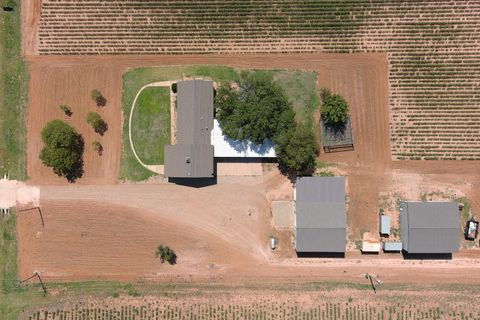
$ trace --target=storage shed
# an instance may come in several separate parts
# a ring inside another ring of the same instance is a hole
[[[381,235],[385,235],[389,236],[390,234],[390,217],[385,215],[380,215],[379,223],[380,233]]]
[[[365,241],[362,241],[362,245],[361,249],[362,253],[379,253],[381,249],[381,245],[379,242],[375,242],[367,241],[363,240]]]
[[[406,252],[416,254],[447,254],[459,251],[461,234],[460,227],[460,222],[458,204],[454,202],[401,202],[400,210],[401,237],[403,244],[403,248]]]
[[[346,222],[345,199],[345,177],[299,177],[296,183],[295,192],[296,204],[295,202],[296,220],[296,251],[300,253],[344,253],[346,248]]]
[[[389,241],[384,243],[384,251],[387,252],[401,252],[403,248],[402,242],[400,241]]]

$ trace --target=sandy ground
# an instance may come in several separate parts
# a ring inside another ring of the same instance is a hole
[[[40,195],[40,190],[38,187],[30,186],[25,185],[24,183],[13,180],[3,179],[3,177],[0,181],[0,209],[8,209],[17,205],[21,206],[31,204],[29,205],[37,206],[39,205]]]
[[[404,260],[400,254],[373,256],[363,256],[356,252],[349,252],[345,259],[307,259],[287,258],[285,253],[271,253],[267,246],[268,236],[276,233],[271,229],[268,202],[265,198],[279,182],[278,175],[270,174],[263,178],[239,178],[233,177],[221,179],[217,185],[198,189],[170,184],[122,184],[114,186],[42,186],[42,209],[45,227],[41,225],[38,215],[24,212],[19,214],[18,225],[21,276],[28,276],[34,271],[39,271],[46,279],[115,279],[128,280],[149,279],[160,280],[164,278],[182,280],[195,279],[201,281],[226,282],[257,282],[331,280],[362,282],[364,273],[374,273],[387,282],[423,282],[427,283],[448,282],[480,282],[480,250],[463,251],[454,255],[454,260],[430,260],[426,261]],[[179,260],[176,266],[161,265],[153,256],[155,248],[159,243],[166,243],[177,250]]]

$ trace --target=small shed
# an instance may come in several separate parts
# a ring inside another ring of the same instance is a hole
[[[390,241],[384,243],[384,251],[387,252],[401,252],[403,248],[402,242],[400,241]]]
[[[380,215],[380,217],[379,221],[380,221],[379,225],[380,231],[379,231],[381,235],[384,235],[389,236],[390,234],[390,217],[385,215]]]
[[[379,242],[375,242],[367,241],[363,240],[365,241],[362,241],[362,245],[361,249],[362,253],[379,253],[381,249],[381,245]]]

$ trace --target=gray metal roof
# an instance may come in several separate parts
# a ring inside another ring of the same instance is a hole
[[[211,144],[211,132],[213,128],[213,82],[205,80],[191,80],[187,81],[181,81],[177,82],[177,144]]]
[[[197,178],[202,177],[206,178],[214,176],[214,163],[213,158],[214,150],[213,146],[209,145],[165,145],[165,176],[179,178]]]
[[[345,177],[298,177],[296,184],[296,199],[297,203],[309,203],[307,202],[320,203],[324,202],[333,203],[345,203]]]
[[[202,80],[177,81],[177,124],[176,122],[177,145],[165,145],[165,176],[169,177],[184,178],[204,178],[213,177],[214,173],[214,148],[211,144],[211,131],[213,128],[213,82]]]
[[[453,202],[401,202],[400,206],[401,210],[400,216],[401,230],[401,234],[404,250],[410,253],[451,253],[459,251],[461,233],[459,212],[457,203]]]
[[[301,177],[297,179],[296,186],[296,252],[345,252],[346,246],[346,223],[345,200],[345,177]]]

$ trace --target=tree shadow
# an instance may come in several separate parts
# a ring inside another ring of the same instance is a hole
[[[95,132],[101,135],[102,137],[108,130],[108,125],[105,121],[101,120],[99,124],[95,129],[94,127]]]
[[[95,99],[96,101],[97,106],[100,107],[104,107],[106,105],[107,101],[107,99],[102,95],[99,96]]]
[[[80,135],[78,135],[78,140],[74,149],[78,156],[75,163],[74,164],[70,169],[65,176],[68,181],[68,182],[72,183],[76,182],[76,180],[82,177],[84,172],[84,160],[83,162],[84,145],[85,145],[83,137]]]

